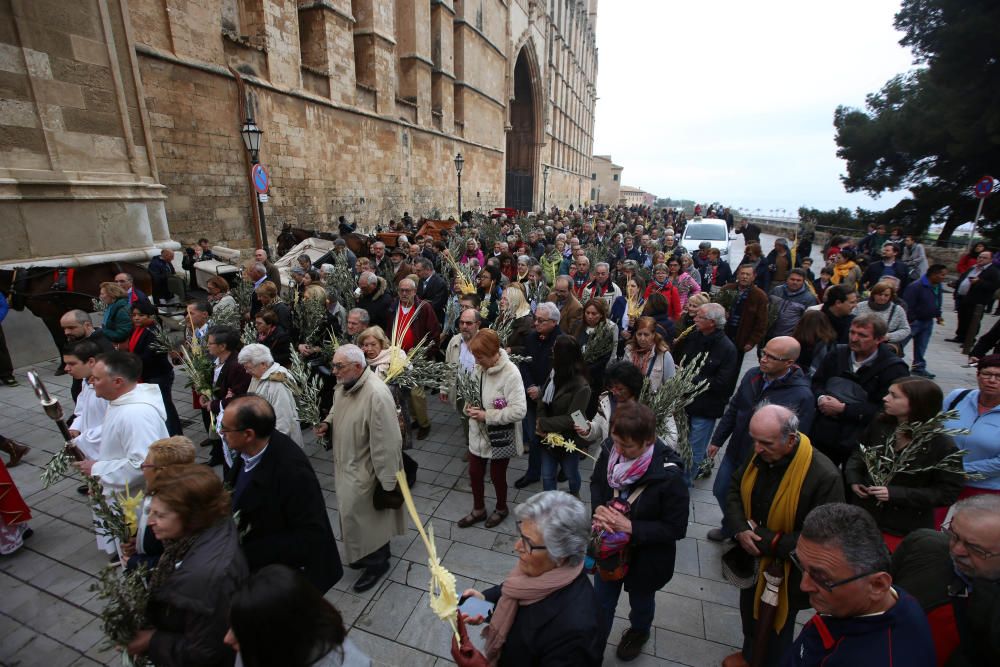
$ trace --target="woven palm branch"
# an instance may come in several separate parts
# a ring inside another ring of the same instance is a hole
[[[297,350],[292,350],[291,355],[291,366],[288,370],[292,382],[291,387],[300,421],[307,424],[319,424],[322,420],[320,405],[321,381],[319,377],[311,373],[307,365]]]
[[[586,364],[594,363],[613,352],[614,340],[613,335],[610,327],[615,325],[608,321],[604,321],[594,329],[587,340],[583,354],[583,359]]]
[[[967,452],[963,449],[953,452],[929,465],[920,465],[915,462],[937,436],[967,435],[970,430],[962,428],[946,428],[943,423],[959,418],[957,411],[951,410],[939,413],[930,419],[922,422],[910,422],[902,426],[900,430],[911,439],[909,444],[897,451],[895,446],[898,431],[894,430],[880,443],[868,447],[860,445],[862,458],[873,486],[887,486],[898,475],[904,473],[914,474],[920,472],[939,471],[952,473],[970,479],[982,478],[978,474],[966,472],[963,467],[963,459]]]
[[[707,353],[701,353],[684,366],[678,367],[674,376],[663,382],[656,392],[651,391],[648,377],[645,381],[639,400],[652,410],[657,419],[657,435],[666,435],[668,418],[673,416],[677,433],[677,442],[676,449],[683,459],[686,469],[690,470],[693,465],[693,454],[689,440],[689,429],[686,408],[698,396],[707,391],[709,384],[707,378],[696,380],[707,358]]]
[[[133,570],[125,571],[119,568],[102,568],[97,576],[97,581],[90,586],[90,590],[97,593],[96,597],[106,602],[99,615],[102,629],[106,639],[102,647],[106,650],[116,649],[128,644],[145,625],[146,611],[149,594],[146,583],[149,573],[145,565],[141,565]],[[144,656],[132,657],[123,649],[121,655],[123,667],[144,667],[151,664]]]

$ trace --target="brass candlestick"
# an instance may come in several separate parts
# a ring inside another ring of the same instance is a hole
[[[35,370],[27,372],[27,378],[41,404],[46,415],[56,423],[66,443],[67,450],[78,460],[83,460],[85,457],[75,445],[71,444],[73,438],[63,418],[64,414],[62,407],[58,399],[51,397],[37,372]]]

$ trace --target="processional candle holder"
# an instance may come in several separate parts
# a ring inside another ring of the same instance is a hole
[[[46,415],[55,422],[66,444],[66,448],[78,461],[85,458],[78,448],[72,444],[73,438],[65,421],[63,409],[59,401],[49,394],[43,382],[36,371],[27,371],[27,378]]]

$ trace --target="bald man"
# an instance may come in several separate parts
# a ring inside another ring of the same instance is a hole
[[[749,423],[753,452],[751,458],[732,475],[724,514],[724,525],[748,556],[759,560],[758,585],[740,591],[740,610],[744,635],[743,650],[727,657],[723,665],[758,664],[767,667],[776,666],[791,645],[797,612],[810,606],[808,595],[801,590],[802,573],[790,563],[789,554],[795,550],[798,537],[806,517],[812,509],[824,504],[844,501],[844,489],[839,469],[801,433],[799,419],[786,406],[766,405],[757,409]],[[779,589],[779,609],[772,628],[757,627],[755,608],[762,592],[763,572],[778,558],[785,564],[783,581]],[[755,657],[751,653],[757,631],[769,633],[765,655]]]
[[[94,328],[90,315],[82,310],[75,309],[67,312],[60,319],[60,325],[69,344],[84,340],[89,340],[97,344],[101,353],[114,351],[114,344],[105,337],[102,331]],[[71,386],[71,395],[75,403],[82,389],[82,380],[74,379]]]
[[[721,462],[713,488],[713,493],[724,512],[733,473],[744,464],[751,454],[752,444],[749,432],[749,424],[755,408],[763,401],[789,408],[798,416],[800,429],[806,433],[811,426],[815,412],[815,402],[809,379],[796,364],[800,351],[798,340],[788,336],[778,336],[767,342],[762,352],[758,367],[749,369],[745,374],[730,401],[712,436],[706,453],[713,459],[728,439],[729,443]],[[730,537],[723,528],[714,528],[707,533],[710,540],[721,541]]]

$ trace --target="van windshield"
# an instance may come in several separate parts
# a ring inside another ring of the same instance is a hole
[[[687,239],[717,241],[722,241],[727,240],[727,228],[723,224],[701,223],[689,223],[685,229],[684,237]]]

